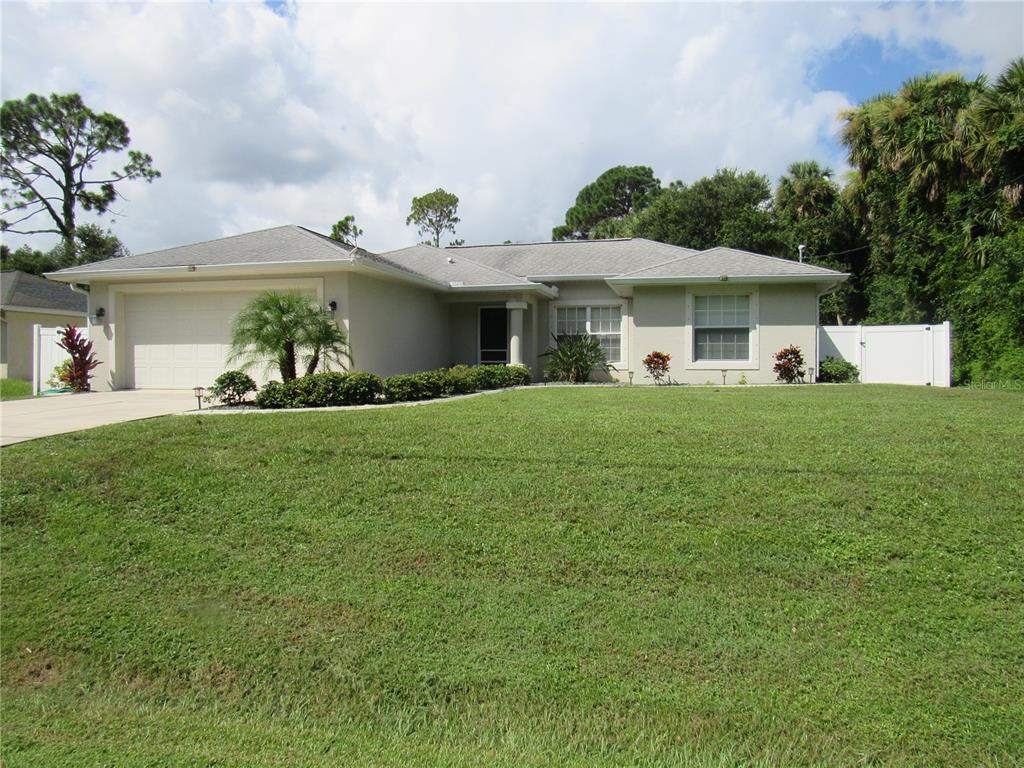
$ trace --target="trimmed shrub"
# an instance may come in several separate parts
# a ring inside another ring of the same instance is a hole
[[[294,407],[291,403],[291,394],[290,387],[282,382],[274,381],[270,381],[260,388],[255,397],[254,401],[257,407],[267,409],[272,409]]]
[[[401,374],[389,377],[384,382],[384,393],[387,400],[391,402],[404,402],[440,398],[446,396],[445,388],[448,380],[443,371],[424,371],[411,374]]]
[[[850,383],[858,381],[859,375],[859,369],[855,364],[841,359],[829,356],[821,362],[818,375],[818,381],[828,383]]]
[[[362,405],[377,402],[383,394],[383,380],[375,374],[366,372],[351,372],[345,374],[344,391],[347,405]]]
[[[529,385],[532,381],[532,374],[529,368],[523,365],[512,365],[486,364],[473,367],[472,371],[475,379],[475,390],[488,390]]]
[[[224,372],[215,379],[214,384],[210,387],[205,399],[209,401],[217,401],[229,405],[238,405],[244,402],[247,395],[257,390],[257,386],[254,380],[244,372],[236,370]]]
[[[451,368],[392,376],[384,381],[384,395],[389,402],[406,402],[440,398],[480,391],[527,385],[533,380],[529,367],[521,365],[483,365],[473,366],[459,365]]]
[[[458,365],[443,371],[445,378],[445,396],[468,394],[478,390],[477,377],[474,368],[467,365]]]
[[[485,364],[472,367],[476,390],[489,390],[501,388],[504,384],[504,371],[507,366],[496,364]]]
[[[331,407],[368,404],[378,401],[384,389],[382,380],[374,374],[363,372],[326,372],[309,375],[283,383],[274,381],[267,384],[256,394],[256,405],[262,408]]]
[[[526,365],[506,365],[503,376],[505,381],[503,386],[507,387],[526,386],[532,384],[533,378],[531,370]]]

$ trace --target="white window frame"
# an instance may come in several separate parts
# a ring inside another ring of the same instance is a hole
[[[620,309],[620,359],[606,361],[609,365],[621,367],[625,365],[628,358],[628,332],[629,324],[628,305],[627,301],[618,301],[605,299],[579,300],[562,300],[550,302],[549,323],[549,333],[557,336],[557,312],[558,308],[579,307],[587,307],[586,330],[590,336],[590,308],[616,307]],[[608,334],[594,334],[595,337]]]
[[[732,284],[727,286],[711,285],[694,287],[686,292],[686,368],[692,370],[759,370],[758,316],[759,312],[758,291],[756,287]],[[748,329],[749,333],[748,358],[739,360],[695,360],[696,351],[695,297],[711,295],[746,295],[749,299]]]

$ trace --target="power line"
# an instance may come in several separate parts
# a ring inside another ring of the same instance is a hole
[[[822,259],[834,256],[838,256],[856,252],[870,248],[871,244],[853,248],[853,249],[821,255],[812,254],[812,257],[816,259]]]

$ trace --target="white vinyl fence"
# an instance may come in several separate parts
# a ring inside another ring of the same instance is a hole
[[[951,324],[947,321],[941,324],[921,325],[856,326],[819,326],[818,331],[818,365],[828,356],[840,358],[856,365],[860,371],[860,381],[867,383],[887,383],[929,385],[947,387],[951,385],[952,372],[951,341]]]
[[[58,345],[61,327],[45,327],[37,323],[33,328],[33,355],[32,378],[32,392],[34,396],[48,388],[47,382],[55,368],[69,358],[68,353]],[[89,326],[78,327],[84,338],[89,338]]]

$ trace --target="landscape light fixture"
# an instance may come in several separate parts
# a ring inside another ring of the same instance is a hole
[[[727,370],[722,368],[721,372],[722,378],[722,384],[724,385],[726,384],[726,380]]]
[[[197,386],[192,389],[197,399],[198,409],[201,410],[202,408],[202,400],[205,392],[205,388],[201,386]]]

